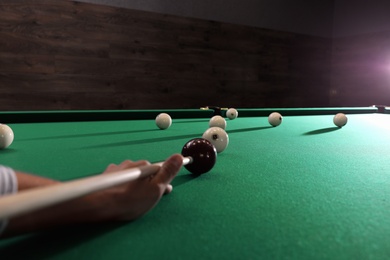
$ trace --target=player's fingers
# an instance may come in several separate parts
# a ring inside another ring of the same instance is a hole
[[[171,184],[169,184],[166,186],[166,190],[165,188],[164,194],[168,194],[172,192],[173,188]]]
[[[143,166],[150,165],[150,162],[149,162],[145,160],[136,161],[134,162],[130,160],[126,160],[119,164],[119,168],[121,169],[125,169],[137,167]]]
[[[180,169],[183,163],[183,157],[179,154],[175,154],[166,160],[159,171],[156,176],[156,181],[162,183],[169,184],[176,175]]]
[[[150,162],[146,161],[147,160],[142,160],[134,162],[130,160],[125,160],[118,165],[111,163],[113,164],[108,165],[104,172],[105,173],[110,173],[126,169],[143,166],[150,165]]]
[[[104,173],[107,173],[115,171],[118,167],[117,165],[112,163],[113,164],[109,164],[105,170]]]

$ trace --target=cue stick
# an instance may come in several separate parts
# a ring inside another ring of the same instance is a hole
[[[164,162],[160,162],[149,165],[131,168],[106,174],[102,174],[57,184],[43,187],[33,188],[0,198],[0,220],[17,216],[62,202],[84,196],[93,192],[129,182],[141,178],[145,178],[158,172]],[[183,165],[191,164],[193,160],[192,157],[183,157]]]

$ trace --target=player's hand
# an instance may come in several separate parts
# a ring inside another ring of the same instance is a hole
[[[177,154],[167,159],[159,171],[155,175],[140,179],[108,189],[104,191],[100,192],[99,196],[103,204],[101,209],[106,212],[101,212],[105,219],[128,220],[133,220],[143,215],[154,207],[159,201],[164,193],[169,193],[172,189],[171,182],[181,168],[183,159],[181,155]],[[103,174],[109,174],[113,172],[135,167],[144,166],[150,164],[148,161],[137,161],[135,162],[128,160],[118,165],[110,164]]]

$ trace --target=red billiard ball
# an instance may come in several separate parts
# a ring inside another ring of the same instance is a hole
[[[192,157],[192,163],[185,165],[185,168],[192,173],[198,175],[205,173],[211,170],[216,163],[217,153],[216,148],[207,140],[203,138],[196,138],[187,142],[182,149],[181,154],[185,157]]]

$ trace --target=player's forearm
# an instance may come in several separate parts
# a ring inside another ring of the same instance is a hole
[[[18,184],[18,191],[22,191],[28,189],[50,185],[57,184],[61,182],[38,176],[25,173],[19,171],[15,171],[16,175]]]
[[[27,233],[51,229],[58,227],[89,222],[95,222],[101,219],[103,198],[100,193],[96,193],[87,196],[62,203],[43,209],[32,212],[28,214],[16,217],[9,220],[9,224],[2,237],[12,236]],[[61,183],[57,181],[23,173],[17,172],[19,191],[50,185],[55,185]]]
[[[48,230],[67,226],[85,223],[91,223],[100,221],[103,219],[102,214],[101,200],[99,201],[98,193],[62,203],[46,208],[32,212],[28,214],[16,217],[9,220],[9,224],[3,236],[6,237],[29,233]]]

